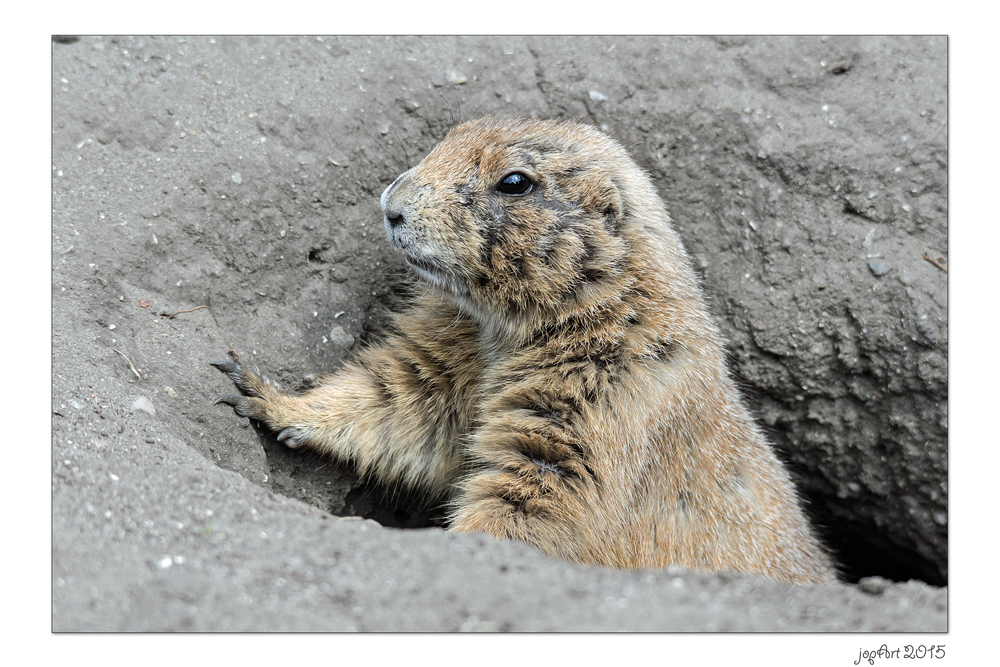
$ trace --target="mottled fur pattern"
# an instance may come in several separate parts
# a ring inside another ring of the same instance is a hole
[[[652,568],[675,564],[703,571],[739,570],[793,583],[834,582],[833,568],[807,524],[791,481],[744,406],[725,368],[722,340],[710,317],[688,257],[650,180],[616,142],[591,127],[566,122],[485,118],[459,125],[418,165],[401,175],[381,196],[388,238],[402,252],[428,288],[379,345],[366,348],[353,363],[300,396],[283,393],[237,362],[215,364],[235,381],[243,395],[221,397],[241,415],[261,421],[291,447],[305,446],[354,464],[361,473],[451,497],[450,529],[525,541],[545,553],[581,562],[621,568]]]

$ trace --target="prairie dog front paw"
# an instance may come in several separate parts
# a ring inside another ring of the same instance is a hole
[[[224,395],[214,401],[213,406],[222,403],[232,406],[237,415],[264,422],[271,426],[273,420],[273,401],[281,392],[277,384],[261,378],[259,369],[254,366],[244,366],[236,352],[229,350],[231,362],[209,362],[215,367],[228,376],[240,391],[241,395]]]

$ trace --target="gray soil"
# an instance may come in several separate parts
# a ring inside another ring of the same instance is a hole
[[[947,624],[947,42],[945,38],[626,38],[477,37],[59,38],[53,42],[52,395],[52,627],[56,630],[667,630],[945,631]],[[364,482],[339,463],[285,449],[212,400],[233,387],[210,365],[234,349],[288,389],[301,389],[378,335],[387,311],[404,305],[410,284],[403,260],[385,242],[377,195],[406,165],[417,162],[458,120],[487,113],[576,119],[599,126],[620,140],[653,177],[672,212],[730,344],[732,370],[799,486],[817,525],[842,567],[844,583],[826,587],[784,587],[755,577],[676,570],[621,572],[547,559],[525,545],[444,531],[439,501]]]

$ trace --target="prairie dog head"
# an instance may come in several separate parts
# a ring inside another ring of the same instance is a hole
[[[648,179],[617,143],[592,127],[567,122],[483,117],[456,127],[416,166],[402,174],[382,193],[381,202],[389,242],[406,252],[408,262],[424,280],[440,288],[474,317],[549,319],[599,303],[607,293],[619,291],[627,279],[629,243],[623,229],[630,221],[630,210],[639,201],[666,214]]]

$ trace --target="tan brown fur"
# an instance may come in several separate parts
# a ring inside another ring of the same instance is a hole
[[[649,568],[675,564],[703,571],[739,570],[793,583],[834,582],[833,568],[808,526],[789,476],[752,420],[725,369],[722,340],[708,313],[690,262],[651,181],[617,143],[593,128],[569,122],[483,118],[456,127],[421,163],[398,178],[381,196],[389,240],[403,251],[428,288],[408,312],[397,317],[385,342],[364,350],[356,361],[299,397],[283,393],[238,363],[218,363],[244,394],[218,399],[276,431],[289,446],[306,446],[354,464],[362,473],[452,497],[451,529],[525,541],[556,557],[620,568]],[[532,185],[527,193],[501,193],[500,182],[511,173],[521,173]]]

